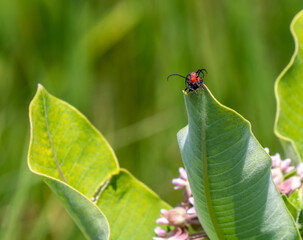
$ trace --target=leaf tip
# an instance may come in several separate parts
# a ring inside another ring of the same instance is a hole
[[[46,89],[42,84],[38,83],[37,88],[37,90],[35,96],[32,101],[33,101],[37,98],[40,98],[42,96],[46,96],[50,95],[48,91]]]
[[[37,90],[37,92],[41,91],[45,89],[42,84],[38,83]]]

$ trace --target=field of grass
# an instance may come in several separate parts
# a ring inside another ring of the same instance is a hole
[[[288,62],[294,50],[294,45],[289,29],[290,20],[303,6],[302,1],[267,0],[259,1],[227,0],[200,1],[196,0],[181,1],[165,0],[143,1],[135,0],[99,1],[69,0],[65,1],[53,0],[0,0],[0,239],[6,240],[23,239],[85,239],[58,201],[45,184],[28,170],[26,161],[29,138],[28,106],[35,93],[38,83],[42,84],[49,92],[75,106],[100,130],[114,148],[121,166],[128,169],[170,204],[175,205],[181,200],[181,193],[172,190],[171,178],[178,176],[178,169],[182,163],[176,140],[176,132],[186,125],[187,119],[181,91],[184,87],[184,78],[172,78],[167,82],[166,77],[174,72],[185,75],[200,68],[206,68],[208,73],[204,81],[220,102],[236,110],[252,123],[253,132],[263,146],[268,146],[272,152],[283,151],[272,131],[275,113],[274,81]]]

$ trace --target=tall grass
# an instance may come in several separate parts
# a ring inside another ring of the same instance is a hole
[[[114,147],[122,167],[127,168],[154,190],[165,200],[173,205],[178,203],[181,194],[171,190],[170,179],[177,176],[177,170],[181,163],[175,133],[187,123],[181,90],[184,86],[183,80],[176,78],[166,82],[166,76],[172,73],[186,74],[201,67],[206,68],[208,72],[205,82],[217,98],[224,104],[235,109],[252,122],[253,130],[262,145],[267,146],[273,151],[281,151],[281,147],[272,132],[275,109],[273,86],[276,77],[288,62],[294,49],[292,37],[289,32],[289,24],[294,14],[303,8],[301,0],[251,1],[234,0],[194,1],[155,0],[151,1],[127,0],[122,1],[46,0],[0,0],[0,190],[0,239],[84,239],[49,189],[38,178],[30,173],[26,165],[26,154],[29,136],[28,105],[36,90],[38,82],[42,83],[50,92],[74,105],[92,121]]]

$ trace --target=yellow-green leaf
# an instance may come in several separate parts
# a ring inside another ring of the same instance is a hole
[[[277,79],[275,87],[275,93],[277,101],[277,109],[275,125],[275,134],[279,137],[284,148],[287,156],[298,162],[303,160],[303,155],[303,90],[303,11],[300,11],[294,18],[291,24],[291,32],[295,41],[295,50],[290,62],[289,63]]]
[[[32,172],[41,176],[54,192],[68,211],[87,239],[113,240],[126,239],[141,240],[143,235],[150,240],[154,235],[153,230],[156,226],[155,220],[159,217],[161,208],[169,208],[169,206],[143,184],[126,171],[119,168],[114,152],[104,138],[78,110],[48,93],[40,84],[38,90],[30,106],[31,137],[28,158],[28,165]]]

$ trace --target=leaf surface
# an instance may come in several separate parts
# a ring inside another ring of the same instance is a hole
[[[123,169],[121,169],[120,174],[113,176],[108,185],[102,194],[97,204],[108,218],[109,224],[120,230],[111,233],[112,239],[118,239],[122,240],[127,239],[136,239],[140,240],[145,239],[152,239],[153,235],[151,232],[155,226],[155,221],[160,215],[160,209],[163,208],[169,209],[170,206],[160,201],[157,195],[151,193],[143,184],[133,177],[130,173]]]
[[[275,125],[275,134],[279,137],[284,148],[287,156],[298,162],[303,160],[303,93],[303,88],[303,11],[300,11],[294,18],[291,24],[291,30],[295,43],[295,50],[290,62],[289,63],[277,79],[275,87],[275,92],[277,103],[277,109]]]
[[[41,176],[58,197],[87,239],[113,240],[120,239],[141,239],[144,235],[149,240],[155,235],[153,230],[156,226],[155,220],[159,217],[161,208],[169,208],[169,205],[164,202],[148,188],[125,170],[120,169],[115,155],[110,146],[104,138],[80,112],[70,105],[48,93],[40,84],[38,90],[30,106],[31,139],[28,156],[28,165],[32,172]]]
[[[285,195],[282,195],[282,199],[283,199],[286,206],[288,210],[291,214],[294,219],[296,220],[298,216],[298,215],[300,212],[300,208],[299,208],[291,201],[293,200],[289,198]]]
[[[188,125],[178,133],[178,140],[183,161],[188,174],[189,181],[195,201],[195,207],[202,225],[211,239],[290,239],[300,239],[299,233],[291,216],[287,210],[271,178],[271,159],[253,136],[249,122],[234,111],[220,104],[211,94],[206,86],[195,93],[184,93],[185,102],[188,116]]]

